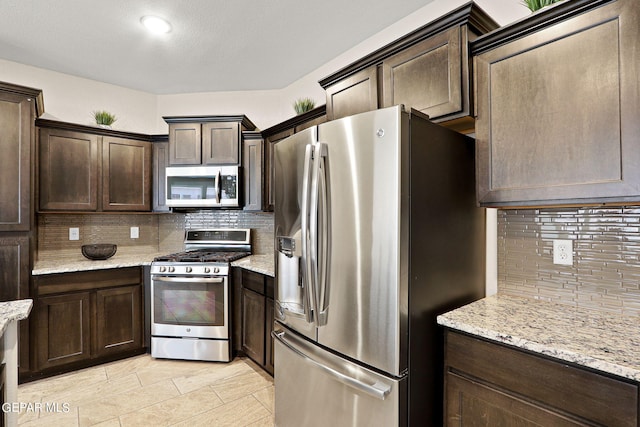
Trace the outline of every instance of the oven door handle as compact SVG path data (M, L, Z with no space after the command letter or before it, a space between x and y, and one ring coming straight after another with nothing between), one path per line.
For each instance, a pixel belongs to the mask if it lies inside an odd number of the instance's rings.
M186 282L209 283L223 283L225 278L213 278L191 277L152 277L152 281L169 282Z

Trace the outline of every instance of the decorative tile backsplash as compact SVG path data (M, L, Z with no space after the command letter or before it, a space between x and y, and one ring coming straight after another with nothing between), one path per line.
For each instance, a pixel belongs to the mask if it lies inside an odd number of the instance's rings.
M114 243L118 245L118 252L125 251L131 253L170 253L184 250L184 229L207 228L252 228L253 254L273 254L273 213L247 212L235 210L203 210L197 212L150 215L130 214L38 214L38 240L37 259L42 260L58 258L62 255L80 254L80 248L83 244L100 243ZM80 240L74 241L69 240L69 227L79 227ZM139 227L139 239L130 239L130 229L133 225Z
M580 307L640 316L640 206L632 207L498 210L498 293L542 299ZM553 264L553 239L573 240L573 266L568 266Z

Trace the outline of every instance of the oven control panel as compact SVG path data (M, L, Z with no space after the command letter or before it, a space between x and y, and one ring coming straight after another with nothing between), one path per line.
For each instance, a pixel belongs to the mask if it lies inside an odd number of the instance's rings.
M189 276L209 275L222 276L226 276L230 270L228 266L207 265L202 263L194 263L190 264L184 263L160 263L154 262L151 267L150 273L156 275Z

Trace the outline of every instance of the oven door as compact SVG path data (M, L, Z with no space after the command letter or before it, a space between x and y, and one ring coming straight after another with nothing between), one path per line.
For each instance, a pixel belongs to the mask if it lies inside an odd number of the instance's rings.
M180 337L223 339L229 339L228 284L227 276L209 277L211 276L193 277L151 275L151 336Z

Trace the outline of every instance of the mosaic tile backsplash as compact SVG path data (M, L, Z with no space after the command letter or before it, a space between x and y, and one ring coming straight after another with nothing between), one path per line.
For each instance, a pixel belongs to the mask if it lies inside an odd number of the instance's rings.
M640 206L610 208L568 208L548 209L498 210L498 293L542 299L579 307L628 315L640 315ZM573 265L569 266L553 264L553 239L573 240Z
M256 212L204 210L195 212L151 215L127 214L38 214L38 242L37 259L44 260L80 254L80 248L83 244L102 243L117 243L119 252L126 251L130 253L170 253L184 250L184 229L209 228L252 228L252 246L254 254L273 254L273 213ZM71 242L68 238L70 227L78 227L80 232L80 240ZM133 225L139 227L139 239L130 239L130 229Z

